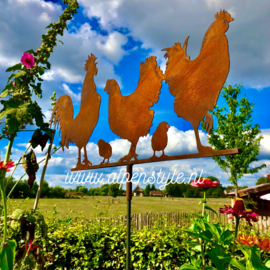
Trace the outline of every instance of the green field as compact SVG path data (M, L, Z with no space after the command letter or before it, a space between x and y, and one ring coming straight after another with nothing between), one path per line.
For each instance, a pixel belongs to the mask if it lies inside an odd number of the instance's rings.
M52 215L54 206L56 206L57 214L57 218L70 217L75 217L82 213L85 217L90 219L96 217L99 213L108 211L108 215L111 216L126 215L126 197L117 197L116 199L112 199L112 197L102 196L98 196L92 197L86 196L81 199L40 199L38 207L40 212L42 212L46 217ZM174 211L193 212L201 211L201 205L197 205L201 198L176 198L132 197L132 213L157 212L170 212ZM14 209L18 208L28 210L32 209L35 199L10 199L8 202L8 211L10 215ZM215 199L209 198L206 204L216 210L218 210L225 205L230 205L230 199L228 198Z

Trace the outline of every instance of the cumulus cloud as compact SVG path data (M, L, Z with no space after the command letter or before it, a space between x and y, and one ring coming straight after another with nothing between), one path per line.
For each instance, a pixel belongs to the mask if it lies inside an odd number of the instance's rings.
M106 0L102 1L86 0L81 0L80 2L89 18L94 16L99 18L103 28L109 30L115 27L127 27L134 38L143 42L142 47L151 49L153 54L157 55L164 68L164 62L163 57L160 53L161 49L172 46L175 42L179 42L183 43L186 37L190 36L188 47L188 52L192 60L198 56L204 34L210 25L214 20L215 13L222 9L227 9L235 19L230 25L227 35L230 47L231 68L228 79L228 83L233 84L242 82L247 86L255 88L262 88L270 85L270 79L268 75L270 72L270 59L269 55L270 45L270 36L266 34L268 31L268 16L270 9L269 1L265 0L260 1L260 6L254 1L218 0L200 0L190 1L180 0L162 1L162 0L138 2L139 1L112 1Z
M67 94L73 99L79 101L81 100L81 93L76 94L71 90L67 84L63 83L62 86L64 89L66 93Z

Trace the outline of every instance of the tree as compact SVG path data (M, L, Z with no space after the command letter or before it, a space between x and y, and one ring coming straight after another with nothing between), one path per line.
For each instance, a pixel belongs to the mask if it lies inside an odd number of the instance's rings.
M148 196L150 192L151 188L150 189L150 184L148 184L145 189L145 195L147 195Z
M85 186L77 186L75 190L77 192L81 192L87 194L88 190Z
M49 183L45 180L43 180L43 183L41 191L41 196L42 198L47 197L47 198L50 197L50 192Z
M101 186L101 195L106 196L108 196L109 190L109 186L111 185L107 184L105 184Z
M260 146L260 142L263 137L260 135L260 129L259 125L253 125L251 117L254 104L248 102L247 98L242 98L239 103L238 96L241 91L241 84L233 87L231 85L227 86L225 85L221 93L227 104L227 108L225 107L220 108L217 104L213 111L213 115L217 117L218 124L216 129L213 128L210 132L208 139L209 144L217 150L237 148L241 149L241 154L236 155L216 156L211 158L218 163L219 167L229 175L228 181L235 185L236 193L236 197L238 197L238 180L245 174L257 173L258 171L266 166L265 164L252 168L250 166L251 162L258 161L257 155L259 154ZM203 130L207 130L203 120L202 126Z
M257 180L256 185L259 185L265 183L270 183L270 178L266 177L261 177Z
M155 191L156 189L155 185L153 183L150 189L151 191Z
M116 198L114 197L118 197L116 196L119 195L119 190L120 184L118 183L112 183L113 184L110 184L109 189L109 193L112 197Z

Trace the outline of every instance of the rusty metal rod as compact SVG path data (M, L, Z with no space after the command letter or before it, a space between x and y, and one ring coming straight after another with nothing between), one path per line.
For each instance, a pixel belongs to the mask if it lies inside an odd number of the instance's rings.
M205 154L196 153L179 155L169 156L160 158L153 160L149 159L143 159L133 160L126 162L120 162L108 163L100 165L95 165L91 166L88 168L84 169L80 168L78 169L74 168L70 170L72 171L89 170L103 168L111 167L124 166L130 165L147 163L156 162L169 161L187 159L197 158L208 157L226 155L230 155L239 154L241 153L241 149L235 148L234 149L222 150L218 150L213 153Z
M131 259L130 252L130 242L131 224L131 209L132 191L132 182L130 181L132 178L132 169L133 165L127 165L127 175L126 190L127 208L127 233L126 252L126 270L130 270Z

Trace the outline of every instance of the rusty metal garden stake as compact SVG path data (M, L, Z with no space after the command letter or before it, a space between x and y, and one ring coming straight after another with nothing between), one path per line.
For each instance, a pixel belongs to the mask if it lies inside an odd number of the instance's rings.
M127 208L127 235L126 252L127 250L126 257L126 270L130 270L131 257L130 256L130 243L131 221L131 209L132 191L132 182L130 181L132 178L132 169L133 165L131 164L132 165L127 165L127 175L126 190Z

